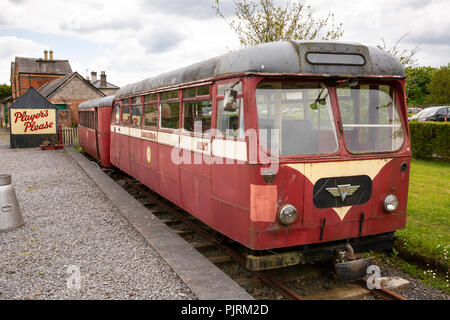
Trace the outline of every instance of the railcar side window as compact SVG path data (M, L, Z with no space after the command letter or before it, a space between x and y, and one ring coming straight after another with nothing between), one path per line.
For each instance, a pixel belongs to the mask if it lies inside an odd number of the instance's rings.
M212 104L209 98L210 90L210 86L208 85L203 86L185 89L183 96L188 100L183 102L183 128L188 131L193 132L205 132L211 128L212 108Z
M122 109L122 124L129 124L130 122L130 106L123 106Z
M390 152L398 150L402 146L404 139L404 133L401 120L399 113L397 100L395 92L392 87L385 85L363 85L355 87L350 87L346 85L342 85L337 88L337 92L340 110L344 131L344 136L347 148L354 153L381 152Z
M119 124L120 122L120 106L119 104L115 104L115 115L113 119L113 122L114 120L116 124Z
M321 83L311 83L284 81L263 81L258 86L255 93L256 97L259 125L259 135L261 143L274 155L288 156L293 155L331 154L338 150L338 142L332 109L327 87Z
M141 126L142 112L142 105L136 105L132 107L132 109L131 122L133 126Z
M134 126L141 126L142 110L142 98L140 95L139 97L135 97L131 99L132 104L131 113L131 124Z
M218 95L217 108L217 129L218 133L228 137L237 137L244 138L244 117L243 106L242 87L242 83L239 81L223 84L218 86L218 90L217 95ZM224 109L224 103L223 98L225 91L231 89L237 91L238 95L237 103L237 107L235 111L228 111Z
M180 102L178 100L178 90L173 90L171 91L161 93L160 110L160 128L173 129L179 129Z
M157 126L157 105L156 103L154 104L146 104L145 107L145 115L144 126L155 127Z
M199 130L199 132L205 132L211 128L212 105L210 100L205 100L201 101L184 102L184 124L183 128L188 131L193 132Z

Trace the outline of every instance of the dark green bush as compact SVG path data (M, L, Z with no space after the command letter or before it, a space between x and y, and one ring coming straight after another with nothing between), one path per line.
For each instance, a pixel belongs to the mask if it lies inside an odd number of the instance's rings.
M410 133L411 137L412 153L413 157L420 159L432 159L450 162L450 122L420 122L414 121L409 123Z

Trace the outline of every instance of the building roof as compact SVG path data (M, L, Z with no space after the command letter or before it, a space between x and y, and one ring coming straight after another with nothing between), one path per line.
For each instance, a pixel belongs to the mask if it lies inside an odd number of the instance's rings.
M15 57L15 68L17 68L20 73L40 74L44 74L65 75L71 73L72 71L70 64L68 60L46 60L33 58Z
M78 108L81 109L93 108L104 107L111 107L115 96L113 95L111 95L106 97L90 100L88 100L80 104Z
M108 82L106 84L108 85L102 87L101 84L101 80L97 80L97 81L91 83L97 88L100 89L119 89L121 88L117 86Z
M45 97L48 98L72 79L76 76L84 82L94 90L98 92L102 95L105 95L100 91L88 81L86 80L80 75L76 72L71 72L71 73L52 81L47 83L41 87L38 91Z
M38 109L43 108L50 109L54 109L57 107L49 101L36 90L34 88L30 88L27 92L18 98L13 104L8 107L8 109Z
M329 75L346 77L353 76L387 76L405 78L405 73L403 67L397 60L386 52L378 48L365 46L357 43L351 43L331 41L282 41L278 42L267 43L245 48L180 69L125 86L116 93L116 97L124 97L153 91L158 89L187 84L201 80L205 80L217 77L235 74L260 74L267 75L292 74L315 75ZM308 58L310 54L332 54L327 57L323 56L318 58L327 58L327 63L321 63ZM346 59L350 59L349 63L343 63ZM336 59L331 64L331 59Z

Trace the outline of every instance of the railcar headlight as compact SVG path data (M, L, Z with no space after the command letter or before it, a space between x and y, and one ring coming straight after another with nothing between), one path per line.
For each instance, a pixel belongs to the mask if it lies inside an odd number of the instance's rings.
M394 211L398 208L399 202L396 196L391 194L389 195L387 195L384 200L384 210L389 213L393 212Z
M282 207L279 211L278 216L278 221L283 225L287 226L292 224L297 220L298 214L296 209L293 205L287 204Z

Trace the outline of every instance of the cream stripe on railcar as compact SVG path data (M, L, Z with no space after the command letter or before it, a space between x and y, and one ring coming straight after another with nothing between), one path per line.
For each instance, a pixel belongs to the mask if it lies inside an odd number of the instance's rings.
M236 141L230 140L214 139L212 145L212 154L217 157L232 159L244 162L248 161L247 160L247 145L245 141Z

